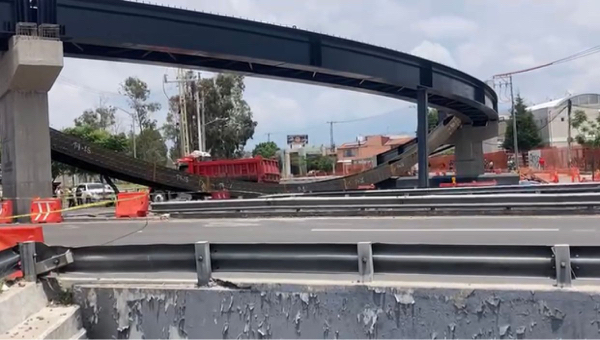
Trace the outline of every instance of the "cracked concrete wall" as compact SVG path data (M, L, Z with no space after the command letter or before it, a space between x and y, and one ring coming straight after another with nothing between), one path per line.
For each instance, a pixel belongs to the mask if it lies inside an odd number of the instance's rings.
M474 338L596 338L600 336L600 293L562 289L524 290L374 287L360 286L257 285L239 289L229 289L221 287L199 288L179 286L158 286L98 285L87 284L74 286L74 298L82 308L84 324L90 338L218 338L229 339L292 338Z

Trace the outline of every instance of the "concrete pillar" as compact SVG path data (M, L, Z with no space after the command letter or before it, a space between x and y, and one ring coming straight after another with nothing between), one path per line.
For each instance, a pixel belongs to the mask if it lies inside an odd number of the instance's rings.
M284 173L283 176L284 178L288 178L292 177L291 174L291 158L289 150L284 150L284 161L283 159L284 164L283 169Z
M419 88L417 91L417 104L418 124L417 128L418 154L418 183L420 188L425 188L429 187L428 149L427 147L428 131L428 107L427 88Z
M9 43L9 50L0 57L0 139L2 146L3 197L14 199L15 214L29 214L31 198L36 197L52 197L51 163L48 106L48 93L63 67L63 49L62 42L55 40L46 40L33 36L13 36Z
M483 141L491 138L497 135L498 131L498 126L497 122L490 122L486 127L476 127L464 125L453 135L451 141L455 146L455 163L456 175L459 177L475 177L484 174L484 164Z

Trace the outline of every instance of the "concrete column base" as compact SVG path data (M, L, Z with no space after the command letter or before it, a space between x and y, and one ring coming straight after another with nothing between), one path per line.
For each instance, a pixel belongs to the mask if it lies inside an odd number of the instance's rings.
M29 214L32 197L52 197L51 162L48 107L48 92L61 71L63 64L63 55L62 42L54 40L45 40L34 37L24 37L14 36L9 43L9 50L0 57L0 140L2 144L3 198L14 199L14 214ZM27 222L30 218L21 218L20 222Z
M492 138L498 134L498 126L497 122L492 122L484 127L463 126L453 135L452 142L455 146L455 163L456 175L462 177L475 177L481 175L485 172L484 165L483 141Z

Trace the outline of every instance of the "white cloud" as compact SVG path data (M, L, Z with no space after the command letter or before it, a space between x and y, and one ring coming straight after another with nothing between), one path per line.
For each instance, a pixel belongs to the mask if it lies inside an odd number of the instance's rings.
M458 37L467 38L467 36L476 32L479 26L474 22L461 17L453 16L439 16L437 17L433 17L423 20L418 21L412 25L413 29L422 32L426 37L435 39L454 38Z
M456 64L449 50L440 44L432 42L426 40L411 50L410 53L417 56L435 61L448 66L455 67Z

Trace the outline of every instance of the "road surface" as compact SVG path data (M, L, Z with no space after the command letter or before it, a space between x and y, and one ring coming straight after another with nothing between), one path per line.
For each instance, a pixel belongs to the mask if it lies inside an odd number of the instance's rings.
M476 217L412 217L378 218L307 218L243 219L167 220L121 220L82 222L67 222L43 226L47 244L70 246L167 243L192 243L198 241L223 242L353 242L365 241L395 243L464 244L479 244L550 245L564 243L572 245L600 245L600 224L597 216L532 217L512 216L501 217L493 216L480 216Z

